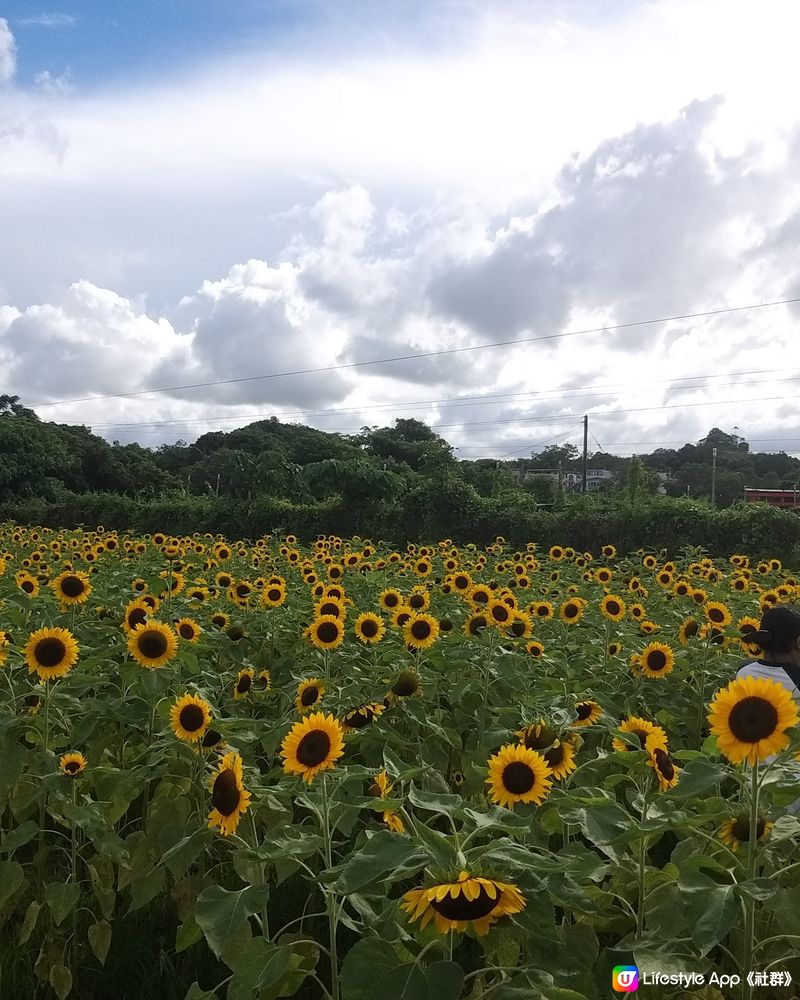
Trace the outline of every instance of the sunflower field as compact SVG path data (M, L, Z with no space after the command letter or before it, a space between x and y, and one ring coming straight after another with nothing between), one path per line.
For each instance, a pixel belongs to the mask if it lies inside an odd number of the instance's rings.
M753 640L764 607L798 599L800 582L777 558L754 563L744 554L713 560L700 551L618 553L608 544L589 554L564 547L456 546L449 540L394 551L380 542L325 536L306 546L293 537L246 540L5 526L0 531L0 996L189 1000L272 1000L283 996L332 1000L576 1000L609 996L611 969L635 964L641 973L701 973L707 985L688 991L670 984L648 986L649 997L789 996L749 985L746 973L800 978L800 774L797 706L785 689L769 680L734 680L738 665L760 653Z

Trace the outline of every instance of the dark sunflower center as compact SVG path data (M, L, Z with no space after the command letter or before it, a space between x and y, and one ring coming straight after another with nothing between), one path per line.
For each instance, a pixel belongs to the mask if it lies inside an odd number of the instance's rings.
M334 602L327 602L320 606L320 614L325 615L331 615L337 618L340 612L340 608L338 604Z
M337 624L333 622L321 622L317 630L317 635L320 641L324 643L332 643L338 638L339 632Z
M203 738L202 743L202 747L207 749L216 746L221 741L222 737L218 731L209 728Z
M512 794L519 795L527 793L535 785L535 774L529 765L521 761L514 761L506 766L502 774L502 782L505 789Z
M510 615L509 610L503 603L492 608L492 615L495 621L502 622L506 622Z
M431 905L434 910L446 919L450 920L465 921L478 920L490 914L499 904L501 893L497 889L497 895L493 900L489 895L484 886L481 884L479 894L475 899L468 900L462 889L454 900L450 893L442 901L432 900Z
M212 618L212 623L216 626L220 627L224 626L225 622L225 618L220 615L214 615Z
M427 639L431 634L431 624L423 619L414 622L411 627L411 633L414 638L421 641Z
M315 686L310 686L303 691L301 695L301 704L305 707L313 705L319 698L319 688Z
M269 589L267 595L269 600L276 603L280 601L282 595L282 591L275 588Z
M652 671L659 671L665 668L667 661L667 655L661 650L651 650L648 654L646 662L648 668Z
M755 743L772 735L776 728L778 721L778 712L774 705L765 699L757 696L750 696L739 701L731 710L728 720L728 727L736 739L745 743Z
M554 770L560 766L564 762L566 754L563 743L560 744L545 751L543 755L549 766Z
M724 614L721 609L715 608L711 608L708 612L708 616L709 620L715 623L720 623L724 621Z
M252 683L252 677L248 674L244 674L238 678L236 689L238 693L244 693L250 690Z
M566 618L573 618L577 616L578 612L578 607L573 604L568 604L564 610L564 614Z
M212 805L219 813L226 817L232 815L236 810L240 802L241 794L236 779L235 773L230 769L225 769L215 779L212 791Z
M130 627L135 629L139 624L145 624L147 617L146 611L142 608L135 608L130 613L128 617L128 623Z
M466 589L469 585L469 579L463 575L459 575L455 577L454 584L457 589Z
M606 603L606 610L608 614L614 615L618 615L620 612L620 606L618 602L611 600Z
M731 829L731 834L737 841L744 842L748 842L750 837L750 821L748 816L739 816L734 822ZM756 831L757 839L761 839L766 829L766 819L760 816L757 821Z
M469 628L470 634L475 635L488 625L487 621L485 617L481 616L477 616L471 620L469 624Z
M513 622L511 626L511 630L512 634L518 637L522 636L525 631L525 622L518 619Z
M546 605L541 605L537 607L536 612L537 616L543 617L547 617L549 613L549 609Z
M73 774L77 773L80 768L80 762L72 760L64 764L64 771L69 774Z
M348 714L346 718L346 723L350 728L357 729L366 727L372 720L374 716L374 712L369 707L364 707L355 710Z
M303 736L298 745L296 751L297 760L304 766L309 767L317 766L325 761L331 749L331 741L329 735L321 730L312 730Z
M364 637L368 638L372 638L376 636L378 632L378 623L371 619L367 619L361 623L361 632Z
M37 663L44 667L52 668L57 666L62 663L66 655L66 647L64 643L61 639L54 637L48 637L38 641L34 650L34 655Z
M525 746L529 749L540 750L550 746L556 739L556 733L551 727L538 725L529 727L525 734L524 740Z
M419 609L425 606L425 599L422 595L416 594L410 597L409 602L409 606L415 609Z
M401 675L397 680L391 689L393 694L400 697L406 697L412 695L418 690L419 684L418 678L414 675Z
M182 638L189 639L193 638L195 634L195 631L193 627L187 623L184 623L179 626L179 633Z
M665 780L670 781L675 777L675 769L671 757L665 751L660 748L656 748L654 755L658 770Z
M68 597L73 598L80 596L85 591L85 584L78 576L67 576L61 582L61 590L64 595Z
M739 630L741 634L746 640L751 641L757 630L757 626L756 626L751 623L744 623Z
M29 580L24 580L21 585L21 589L25 592L32 593L34 589L34 583Z
M476 591L472 596L472 601L479 603L488 603L489 598L489 594L484 591Z
M137 645L140 653L145 657L149 659L158 659L166 653L168 646L167 637L159 631L149 630L144 632L139 636Z
M202 727L205 720L205 714L203 710L200 706L194 704L190 704L182 707L179 717L180 724L185 731L192 733L197 731Z
M384 605L388 608L395 607L399 603L397 595L390 593L385 595L384 600Z
M240 626L232 626L227 633L230 639L234 641L240 640L244 635L244 629Z

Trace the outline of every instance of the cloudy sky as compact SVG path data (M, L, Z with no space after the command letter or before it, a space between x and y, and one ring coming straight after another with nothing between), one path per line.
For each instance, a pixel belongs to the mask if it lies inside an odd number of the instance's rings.
M18 395L45 419L87 424L108 438L157 445L273 415L343 433L413 415L434 425L466 458L521 456L549 442L579 441L582 414L590 414L590 446L626 454L698 439L713 425L745 435L759 450L800 451L800 303L738 309L800 297L800 113L796 49L800 6L792 0L449 0L137 0L127 3L14 0L0 5L0 389Z

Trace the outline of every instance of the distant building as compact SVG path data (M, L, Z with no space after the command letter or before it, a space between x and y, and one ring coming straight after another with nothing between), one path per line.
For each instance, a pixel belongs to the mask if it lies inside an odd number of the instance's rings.
M613 484L614 478L613 473L607 469L587 468L587 492L594 492L599 490L605 486ZM567 472L562 477L564 488L570 492L577 492L582 489L583 479L582 472Z
M745 487L744 492L745 503L761 502L784 508L796 509L800 508L800 495L797 488L789 490L751 488Z

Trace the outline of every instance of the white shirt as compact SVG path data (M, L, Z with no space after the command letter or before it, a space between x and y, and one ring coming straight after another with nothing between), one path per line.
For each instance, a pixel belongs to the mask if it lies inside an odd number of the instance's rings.
M757 661L750 661L742 666L737 673L737 679L751 677L775 681L785 688L796 700L800 701L800 691L786 672L781 667L762 664ZM786 812L790 814L800 814L800 797L786 807ZM775 759L774 755L766 759L767 765Z

